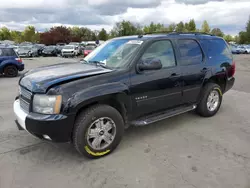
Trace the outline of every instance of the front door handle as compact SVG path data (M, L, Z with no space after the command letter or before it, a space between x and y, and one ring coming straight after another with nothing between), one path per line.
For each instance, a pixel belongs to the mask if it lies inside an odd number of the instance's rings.
M206 73L208 69L207 68L203 68L201 71L202 73Z

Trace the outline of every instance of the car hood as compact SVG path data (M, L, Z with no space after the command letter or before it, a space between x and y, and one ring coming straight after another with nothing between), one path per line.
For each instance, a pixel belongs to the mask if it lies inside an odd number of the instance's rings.
M97 67L96 65L92 65L84 64L78 62L76 63L65 63L57 64L49 66L42 67L28 71L20 80L20 85L24 87L32 92L37 93L46 93L47 89L54 85L73 80L105 73L111 72L113 70L103 68L101 67Z

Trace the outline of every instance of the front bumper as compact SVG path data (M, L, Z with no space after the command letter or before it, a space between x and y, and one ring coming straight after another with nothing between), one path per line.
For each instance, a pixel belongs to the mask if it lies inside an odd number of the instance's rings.
M13 107L14 109L14 114L15 112L17 126L19 130L25 130L31 134L41 139L43 139L50 140L56 142L67 142L71 141L71 136L73 129L75 115L67 116L61 114L55 115L46 115L34 113L30 113L28 114L21 109L19 99L17 99L14 103Z
M233 77L229 78L228 77L226 84L224 93L231 89L233 86L235 82L235 78Z

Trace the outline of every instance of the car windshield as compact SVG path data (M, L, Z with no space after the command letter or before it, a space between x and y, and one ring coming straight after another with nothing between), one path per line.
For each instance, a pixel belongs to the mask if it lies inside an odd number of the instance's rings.
M56 47L54 46L46 46L45 49L54 49Z
M74 49L74 46L72 45L66 45L68 46L64 46L63 49Z
M88 63L95 62L99 62L105 64L107 68L116 69L127 67L125 66L128 65L129 61L134 54L143 42L142 40L121 39L114 39L116 40L111 40L107 41L101 45L99 46L90 54L84 58L85 62L90 62Z
M19 48L22 50L30 50L32 48L28 46L23 46Z

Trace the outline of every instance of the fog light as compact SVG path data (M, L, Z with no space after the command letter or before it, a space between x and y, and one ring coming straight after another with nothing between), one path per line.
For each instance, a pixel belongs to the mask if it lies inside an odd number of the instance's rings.
M53 140L47 135L43 135L43 138L49 140Z

